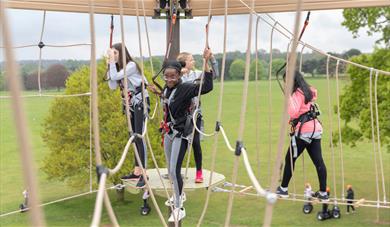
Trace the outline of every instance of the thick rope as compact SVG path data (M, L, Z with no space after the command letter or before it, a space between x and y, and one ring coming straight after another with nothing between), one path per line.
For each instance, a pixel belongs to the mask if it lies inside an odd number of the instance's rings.
M204 73L208 63L209 62L204 59L203 58L202 73L200 78L199 91L198 89L197 101L195 105L195 110L198 110L199 108L200 103L201 99L201 90L202 90L205 73ZM190 162L191 157L192 145L195 132L195 126L192 130L191 137L190 135L191 138L188 143L187 151L188 151L187 155L187 159L184 177L185 179L187 178L188 170ZM210 26L211 18L211 12L212 0L209 0L208 17L208 21L206 25L206 32L205 49L210 47L209 46L208 35Z
M143 111L144 109L144 116L148 116L148 112L146 106L145 84L144 75L144 67L143 56L142 47L141 32L139 16L139 8L138 1L136 1L136 20L137 22L138 40L141 63L142 88L142 95L144 106ZM149 192L150 195L153 203L155 207L162 224L166 227L167 225L163 216L160 209L153 192L148 179L145 168L146 168L141 161L140 156L138 152L135 152L137 161L139 166L141 167L143 177L145 181L146 187ZM147 119L146 117L145 124L145 129L143 134L140 138L145 138L146 132ZM143 9L143 13L145 16L145 12L144 3L142 5Z
M218 105L218 109L216 123L217 124L221 121L222 117L222 110L224 90L224 81L226 62L226 57L227 35L227 16L228 0L225 0L224 8L225 6L224 15L224 24L223 47L223 51L221 71L220 82L220 89ZM214 133L214 141L212 151L212 155L210 169L209 185L211 185L214 174L216 157L218 146L218 133ZM206 198L203 209L201 215L197 224L197 227L200 227L204 219L208 206L210 198L212 188L208 186Z
M258 77L258 31L260 18L258 16L256 20L255 42L255 61L256 65L255 66L255 96L256 116L256 120L255 124L256 128L255 133L256 147L255 145L256 151L257 176L260 178L261 176L261 172L260 167L261 169L260 159L259 132L259 105L259 93L258 82L259 84Z
M241 143L244 134L245 120L246 111L247 103L249 81L250 61L251 48L252 28L253 13L251 12L249 16L249 20L248 37L247 43L246 58L245 73L243 91L241 105L240 121L238 133L237 143ZM230 226L230 220L233 206L234 194L230 192L229 196L227 209L225 221L225 226ZM240 156L236 155L234 161L233 171L232 178L232 183L235 184L237 179L238 165L239 161L239 157ZM254 0L252 0L252 9L254 6ZM234 191L234 185L233 188Z
M328 107L329 127L329 133L330 147L332 163L333 186L333 196L336 200L337 198L336 179L335 160L334 148L333 139L333 134L332 136L333 130L332 110L331 97L330 85L329 72L329 67L330 57L327 58L326 67L326 71L327 87Z
M343 153L342 134L341 129L340 104L340 100L339 95L340 97L339 88L339 65L340 61L338 60L337 60L335 72L336 80L336 89L337 105L338 125L339 139L340 153L341 173L342 182L341 193L341 198L343 201L345 197L344 194L344 187L345 183L344 168Z
M378 207L379 205L380 198L379 185L378 169L377 160L377 155L375 139L374 121L373 110L373 106L372 101L373 103L372 92L372 83L373 69L370 70L369 90L370 109L371 129L371 133L372 141L374 156L375 176L376 182L377 201ZM377 219L377 223L379 220L379 206L376 213Z
M12 106L15 118L16 129L19 140L20 152L24 181L29 191L31 204L30 222L32 226L46 226L43 216L43 212L42 209L38 207L39 201L39 197L38 186L36 178L36 170L33 163L34 157L33 159L32 148L27 127L27 121L21 98L20 99L21 91L21 84L19 72L15 60L13 51L11 47L12 43L8 20L7 16L5 15L4 4L0 4L0 22L2 26L2 34L3 42L5 46L4 53L6 61L6 75L12 98Z
M383 162L381 148L380 134L379 117L378 105L377 94L377 86L378 76L378 72L377 70L375 75L374 92L375 97L374 95L376 117L376 121L377 137L377 144L379 157L381 172L382 182L383 200L385 202L387 201L386 198L385 178L384 173Z
M96 48L95 35L94 8L94 1L90 0L89 3L90 28L91 40L91 46L90 75L92 79L92 115L93 123L94 143L96 158L96 166L100 166L102 163L101 159L100 146L99 123L98 100L98 86L97 79L96 56ZM100 222L102 206L103 199L104 199L106 208L111 222L114 226L118 226L116 217L115 216L110 202L108 198L108 195L105 191L105 182L107 177L104 172L100 177L99 185L99 189L95 205L95 209L93 219L91 226L98 226Z
M306 184L306 180L305 165L305 154L303 151L302 156L302 169L303 179L303 183ZM302 45L302 47L300 53L299 71L300 72L303 74L302 70L303 56L303 51L305 47L305 45Z
M289 146L290 166L290 170L292 174L291 178L293 186L293 192L295 195L296 191L296 185L295 178L294 173L293 175L295 169L293 164L293 160L292 149L291 142L289 142ZM290 41L287 46L286 57L286 73L287 73L289 66L289 56L291 44L292 44L293 40L290 40ZM280 172L280 180L281 178L282 172ZM282 170L282 166L281 164L281 168ZM280 83L279 84L280 86ZM283 92L283 89L282 90Z
M269 57L269 61L268 90L268 118L268 131L271 132L272 130L272 102L272 73L273 53L272 51L273 47L273 36L275 28L275 26L279 23L276 21L272 27L270 35L270 47L269 51L270 55ZM272 146L272 137L271 133L268 133L268 142L269 140L268 147L268 160L270 160L271 160ZM268 164L268 184L272 183L271 182L271 162L269 161ZM260 18L259 15L258 18Z
M271 187L271 191L275 193L278 182L277 181L279 174L280 169L279 168L281 163L282 157L283 147L286 135L286 131L288 123L288 115L287 111L289 102L289 98L291 94L294 78L294 74L296 63L295 65L296 59L296 51L298 43L299 26L301 14L302 4L302 0L298 0L297 5L296 16L295 20L293 46L291 50L292 54L289 59L288 68L286 75L286 84L284 96L284 110L282 115L281 124L279 135L278 149L272 177ZM273 203L268 203L266 207L263 226L267 227L271 225L273 208Z

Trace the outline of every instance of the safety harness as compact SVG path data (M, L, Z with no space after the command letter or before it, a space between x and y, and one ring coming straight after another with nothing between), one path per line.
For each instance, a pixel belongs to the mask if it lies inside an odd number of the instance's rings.
M301 134L301 130L303 126L306 122L313 121L314 127L313 126L313 131L309 139L311 140L312 139L316 129L316 123L315 118L321 125L321 123L317 117L321 114L319 108L318 104L314 103L312 103L311 102L309 111L306 112L302 114L297 118L293 119L290 121L291 129L290 133L291 141L291 145L293 152L293 156L295 159L298 155L297 150L296 138L300 138ZM300 124L297 135L295 135L296 129L296 128L299 122Z
M172 114L169 107L171 103L174 98L177 88L174 88L171 93L169 97L170 98L166 98L167 94L167 89L165 89L163 99L162 98L164 114L164 119L160 124L160 128L162 139L161 145L163 146L164 144L164 138L165 134L170 135L171 138L178 137L176 136L180 136L183 138L189 140L188 135L191 133L192 129L192 118L189 109L184 116L178 119L175 119ZM185 121L184 126L184 132L180 132L174 128L179 123L183 122L184 121ZM169 123L168 121L168 115L170 119Z

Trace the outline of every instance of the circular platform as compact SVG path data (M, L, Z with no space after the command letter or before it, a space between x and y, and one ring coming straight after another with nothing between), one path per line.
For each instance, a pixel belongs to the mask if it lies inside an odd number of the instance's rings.
M209 184L210 176L210 171L206 169L202 169L204 179L203 183L195 183L196 169L194 168L188 168L187 177L188 178L184 178L184 176L186 169L182 168L181 172L183 177L184 185L184 190L189 191L199 189L206 189L209 187L214 187L225 182L225 176L219 173L215 172L213 174L213 178L211 184ZM171 191L173 189L173 185L170 184L169 179L164 178L162 183L158 174L157 169L147 169L147 174L149 178L149 183L152 189L156 191L163 191L164 189L163 183L167 189ZM136 187L137 181L127 181L123 180L123 184L125 185L127 190L133 191ZM166 176L168 172L166 168L159 169L162 176Z

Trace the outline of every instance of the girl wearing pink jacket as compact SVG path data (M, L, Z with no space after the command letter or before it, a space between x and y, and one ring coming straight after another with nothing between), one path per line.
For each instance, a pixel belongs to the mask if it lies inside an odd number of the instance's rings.
M303 152L306 149L316 169L319 181L319 189L318 198L322 200L330 200L326 192L327 181L327 172L325 164L323 160L321 148L321 137L323 129L317 117L320 113L314 101L317 99L317 90L314 88L309 86L300 72L296 71L295 73L294 82L292 93L289 99L288 113L290 117L290 122L292 129L290 134L291 138L291 145L288 150L285 159L285 164L282 181L281 185L277 189L276 193L281 197L288 197L288 185L292 176L292 172L295 168L295 163L297 159ZM291 168L291 156L293 165Z

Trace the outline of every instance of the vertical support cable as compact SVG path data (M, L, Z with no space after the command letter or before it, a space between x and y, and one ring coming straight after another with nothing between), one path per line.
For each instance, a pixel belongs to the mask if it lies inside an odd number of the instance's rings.
M275 193L277 186L277 181L279 174L280 169L279 168L281 163L282 155L282 151L284 146L286 135L286 131L288 123L288 115L287 110L292 89L293 86L296 57L296 51L298 43L299 27L301 14L302 4L302 0L298 0L297 3L296 15L295 20L293 45L290 57L286 74L286 84L284 96L284 109L281 120L281 125L279 133L278 151L277 151L275 164L274 165L274 169L272 177L271 187L271 191ZM273 207L273 203L268 202L266 207L263 226L268 227L271 225L272 219Z
M375 176L376 182L377 202L377 208L376 212L377 218L376 222L379 222L379 209L380 201L379 182L378 172L377 159L377 155L375 139L374 121L373 110L373 106L372 101L373 103L372 92L372 82L373 70L371 67L370 71L369 90L370 111L371 125L371 133L372 141L374 156Z
M17 135L19 139L20 152L24 181L29 191L30 198L31 212L29 212L31 224L33 226L45 226L44 215L42 210L39 206L39 193L36 175L36 170L33 162L34 158L32 151L31 141L29 137L27 120L23 106L21 96L21 84L19 72L16 64L12 47L12 43L10 31L8 24L8 19L5 13L4 7L5 3L3 1L0 5L0 21L2 29L2 35L4 46L4 53L6 61L6 75L12 99L12 109L13 109Z
M344 168L343 153L342 134L341 127L340 100L340 95L339 90L340 92L339 85L339 66L340 62L341 61L337 60L335 73L336 77L336 88L337 106L338 124L339 140L340 152L341 172L342 183L341 192L341 198L343 202L345 198L344 193L344 188L345 182L344 184L345 179L344 174Z
M385 180L383 165L383 164L381 149L380 131L379 120L378 102L377 97L377 84L379 71L376 71L375 78L374 90L375 100L376 120L377 138L377 143L379 158L381 171L382 183L383 198L383 202L386 203L387 201L386 197Z
M330 144L331 155L332 161L333 185L334 189L333 190L334 198L337 199L336 180L336 176L334 152L333 137L332 132L333 134L332 113L331 98L330 94L331 94L330 88L329 69L330 57L328 54L326 65L326 70L327 86L328 106L329 128Z

